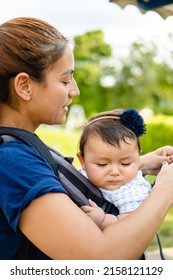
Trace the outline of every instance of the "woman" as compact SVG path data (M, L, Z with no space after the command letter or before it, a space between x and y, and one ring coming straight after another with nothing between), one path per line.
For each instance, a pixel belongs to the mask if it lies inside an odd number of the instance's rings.
M173 165L164 165L157 179L156 185L142 206L125 219L108 227L101 231L87 215L73 203L47 163L34 149L16 140L0 144L1 165L0 172L1 183L0 188L0 248L0 259L17 259L27 237L40 251L36 250L34 259L130 259L138 259L149 244L163 221L166 214L173 202L173 183L171 179L173 170ZM40 124L62 124L65 120L68 109L73 97L79 95L78 87L73 77L74 69L74 62L73 53L66 39L62 34L49 24L40 20L31 18L17 18L0 25L0 126L13 127L25 129L33 133ZM147 173L153 173L154 169L160 168L162 161L171 161L169 150L165 147L141 158L141 170L148 169Z

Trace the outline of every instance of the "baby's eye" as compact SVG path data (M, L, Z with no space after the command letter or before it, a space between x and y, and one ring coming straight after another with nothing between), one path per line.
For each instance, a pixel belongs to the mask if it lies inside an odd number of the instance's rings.
M132 163L121 163L122 166L128 166Z
M97 165L102 167L108 165L105 163L97 163Z

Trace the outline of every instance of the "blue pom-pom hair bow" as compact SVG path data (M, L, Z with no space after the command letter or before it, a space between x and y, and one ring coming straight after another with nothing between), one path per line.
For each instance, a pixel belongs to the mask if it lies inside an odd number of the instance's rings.
M117 115L113 113L115 111L109 111L107 115L101 115L90 121L88 123L86 126L87 127L91 125L91 124L103 119L118 119L121 123L132 131L138 137L139 137L146 133L146 126L142 117L136 110L132 109L128 109L123 111L118 115Z
M134 134L138 137L139 137L146 133L146 125L142 117L136 110L132 109L127 109L129 110L125 110L120 116L120 120L123 125L127 127L134 132Z

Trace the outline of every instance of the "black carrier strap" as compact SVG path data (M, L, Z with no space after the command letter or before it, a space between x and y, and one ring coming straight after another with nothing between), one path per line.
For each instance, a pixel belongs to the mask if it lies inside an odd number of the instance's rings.
M98 188L96 187L71 164L69 162L68 158L63 158L58 152L53 149L49 147L49 149L53 157L57 164L58 173L58 177L59 177L61 182L64 186L73 196L74 201L78 200L77 204L80 206L88 204L88 200L85 200L89 198L96 202L98 206L100 206L106 213L110 213L116 215L118 215L118 209L111 203L104 199L102 194ZM71 184L75 185L79 192L80 192L78 198L77 195L76 189L75 189L70 186L70 184Z
M17 256L17 260L35 260L35 257L34 257L36 254L38 249L37 248L30 240L26 238L26 240L21 251L20 252L18 258Z
M52 148L45 145L37 135L25 130L16 128L8 127L0 127L0 135L9 135L16 138L37 150L48 162L51 166L57 176L64 187L68 192L71 198L78 206L87 205L88 203L88 198L90 198L97 203L97 205L101 207L106 213L110 213L116 215L118 214L118 210L113 204L109 202L104 199L102 194L98 188L97 188L70 163L71 159L63 156Z

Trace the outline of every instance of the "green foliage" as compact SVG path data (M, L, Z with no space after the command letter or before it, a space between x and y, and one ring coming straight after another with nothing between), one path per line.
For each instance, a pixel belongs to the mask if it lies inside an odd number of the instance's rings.
M141 142L142 150L142 154L144 154L151 151L156 149L162 146L169 145L173 145L173 128L172 124L168 122L164 122L164 117L162 117L162 122L161 119L154 122L150 123L147 124L147 131L145 135L141 137L140 142ZM171 119L173 124L173 117L169 117L169 122Z
M98 61L99 63L100 58L108 57L110 56L112 51L110 45L104 42L104 35L103 31L99 30L94 31L86 32L85 34L74 37L75 46L74 50L74 54L76 62L78 63L81 61Z
M117 71L116 79L117 79L114 89L116 96L114 104L115 108L117 106L127 108L131 107L135 108L139 110L145 107L149 107L156 113L168 113L173 111L173 106L171 100L173 100L172 91L172 77L173 71L171 67L164 62L157 59L157 52L158 54L157 46L153 43L148 44L142 41L132 43L129 54L125 59L121 59L121 63L122 67L120 71Z
M153 42L146 42L142 40L132 43L129 49L129 54L124 58L120 58L116 53L116 49L113 57L111 46L104 41L104 33L100 30L88 32L74 38L75 44L74 52L75 56L75 78L79 86L81 93L80 98L75 99L74 102L85 107L85 111L88 118L90 116L94 113L112 109L117 107L128 108L135 108L139 110L145 107L150 107L156 114L161 113L171 115L173 111L173 96L172 92L173 80L173 52L170 51L168 61L162 60L158 57L158 46ZM110 76L114 79L115 83L111 85L107 85L102 83L104 77L108 77ZM169 36L169 40L173 41L173 34Z
M172 224L173 216L173 208L171 208L167 214L165 219L158 232L159 234L160 239L162 244L162 247L165 248L173 247L173 222ZM158 245L156 237L155 237L152 242L148 249L150 251L154 250L158 250Z
M115 72L113 66L109 66L103 62L111 56L112 52L111 46L104 41L104 33L100 30L95 30L97 31L88 32L82 35L74 37L75 45L74 51L75 61L75 74L74 76L79 87L81 93L80 98L74 99L74 103L84 106L86 115L89 116L94 113L99 112L105 110L106 100L106 90L101 84L101 80L105 75L109 75Z

